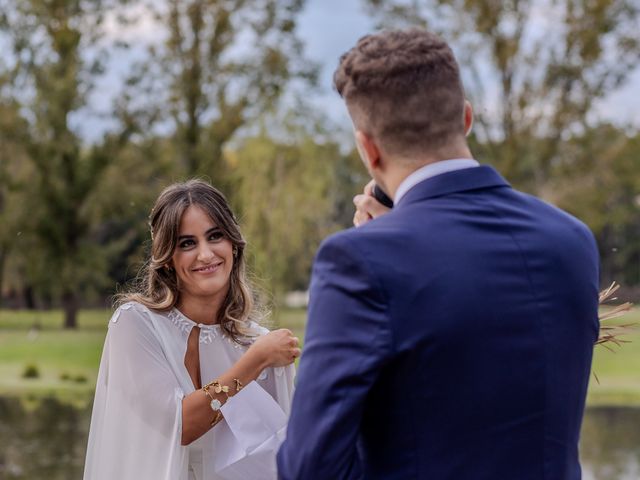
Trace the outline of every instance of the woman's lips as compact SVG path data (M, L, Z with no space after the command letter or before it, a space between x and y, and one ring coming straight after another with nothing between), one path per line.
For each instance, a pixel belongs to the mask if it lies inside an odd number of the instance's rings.
M212 273L218 270L218 269L222 264L224 262L217 262L219 263L214 263L209 265L193 269L194 272L207 274L208 273Z

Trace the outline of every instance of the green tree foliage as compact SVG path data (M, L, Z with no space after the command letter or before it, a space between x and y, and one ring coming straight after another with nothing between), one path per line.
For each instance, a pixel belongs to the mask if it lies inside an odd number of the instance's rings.
M518 186L532 192L541 193L549 180L564 160L564 143L569 138L597 125L596 102L622 85L636 66L640 55L640 38L636 29L640 22L640 6L636 0L560 0L556 1L488 0L365 0L366 4L385 26L412 25L425 26L442 34L455 50L464 73L467 92L476 108L475 145L477 154L485 161L496 164L505 175Z
M336 166L344 161L338 145L329 141L322 141L299 127L290 126L286 141L273 138L263 129L258 136L245 139L229 156L230 167L236 185L234 195L236 207L243 232L249 243L249 250L254 268L260 278L266 281L272 292L277 295L291 289L306 289L312 260L316 250L323 238L338 228L336 223L335 194L339 187Z
M304 59L301 42L296 33L296 18L303 5L304 0L168 0L152 9L160 29L165 31L166 41L161 45L154 45L150 50L150 59L141 66L130 82L137 89L152 93L155 102L151 109L159 108L163 110L152 117L174 125L173 143L177 157L188 176L204 176L211 179L219 186L225 181L224 147L235 134L253 119L274 108L292 79L313 84L315 77L315 67Z
M30 242L32 248L24 262L28 265L27 277L44 295L60 299L65 311L65 327L75 328L79 296L87 292L87 287L103 284L106 278L108 256L102 252L99 237L99 224L90 205L108 167L127 143L131 132L125 128L119 133L106 136L102 142L90 148L84 148L78 135L72 127L71 120L86 104L95 76L100 73L102 65L98 46L102 17L106 8L104 2L53 0L5 1L1 5L6 13L3 30L10 38L16 63L15 88L21 90L14 97L20 106L21 122L27 122L26 132L21 138L21 145L33 168L33 175L23 200L28 210L22 221L33 235Z
M228 162L223 159L223 148L239 130L250 128L253 120L276 110L287 86L294 82L307 87L315 82L315 67L304 60L294 21L304 2L287 0L157 2L150 7L164 42L151 48L149 60L139 65L122 95L118 96L112 114L120 129L90 146L84 145L73 120L88 116L88 99L107 64L103 28L106 16L128 21L119 14L143 2L40 0L0 0L1 37L9 41L11 68L0 68L0 93L6 83L12 88L0 108L3 142L0 190L0 214L8 227L14 219L15 228L3 230L0 255L0 270L11 270L12 288L26 293L27 304L62 304L66 312L65 325L73 328L80 298L86 302L93 291L112 292L113 282L123 283L136 273L149 238L146 218L153 199L166 184L196 175L211 179L233 198L239 184L250 180L244 165L229 174ZM284 280L278 270L276 285L303 284L300 272L307 268L319 235L311 231L305 253L310 258L292 274L293 281ZM320 231L320 223L332 221L318 203L316 225L311 225L311 214L293 225L300 239L308 226ZM292 187L295 175L310 171L313 158L305 170L296 167L281 189L277 201L286 201L287 193L300 197L301 192ZM274 148L290 156L294 147L273 141ZM19 231L21 254L8 255ZM304 251L299 241L293 243L290 259ZM322 186L332 167L328 166L316 179ZM1 208L15 189L12 208ZM310 188L310 204L318 200L317 192ZM309 137L304 147L309 150L313 142ZM29 182L15 183L28 175ZM321 201L330 204L326 194Z
M19 115L19 105L10 98L0 98L0 223L1 227L0 232L0 294L5 291L5 276L10 263L12 251L17 248L22 249L26 247L24 240L27 236L22 230L21 220L27 213L23 199L33 173L33 168L27 161L22 144L27 127L26 123Z
M596 235L600 246L603 283L610 283L615 280L627 286L640 285L640 134L630 136L610 125L586 131L584 135L571 139L569 146L571 160L566 166L566 171L554 178L549 185L549 191L554 192L552 200L588 223Z
M305 60L295 25L303 0L165 0L158 2L107 0L0 0L0 149L0 292L21 291L27 305L64 305L67 326L74 326L77 305L111 295L115 286L135 276L149 242L147 218L152 203L163 186L190 176L204 176L225 192L239 216L255 269L277 295L291 289L305 289L313 256L320 241L332 231L352 225L352 198L369 179L356 153L340 147L351 144L303 100L315 83L315 67ZM603 279L640 283L638 136L634 130L598 124L596 103L623 83L638 57L638 9L630 0L533 2L475 0L365 1L385 25L427 24L451 40L461 62L477 116L474 150L481 160L494 163L519 187L537 193L587 220L598 237L603 257ZM142 4L149 6L159 39L133 71L121 95L115 99L110 119L114 129L89 146L82 141L77 125L91 116L89 99L106 66L106 51L112 47L105 26L139 12ZM541 5L550 8L554 15L540 15Z

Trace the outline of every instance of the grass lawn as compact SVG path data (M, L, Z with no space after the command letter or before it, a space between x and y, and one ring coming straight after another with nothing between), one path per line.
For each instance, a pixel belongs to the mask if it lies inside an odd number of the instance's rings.
M97 376L101 353L108 322L111 314L110 310L84 310L80 312L78 320L79 328L75 331L62 330L63 316L61 311L40 312L0 310L0 396L18 396L35 397L52 396L82 405L91 400ZM285 310L275 314L268 323L269 328L284 327L289 328L302 339L304 334L305 310ZM24 371L31 366L35 367L38 372L38 378L23 378Z
M621 323L636 323L635 332L623 338L629 342L619 347L614 347L612 352L601 346L596 347L594 354L593 371L599 382L592 376L587 401L589 405L631 405L640 406L640 308L637 308L617 321Z
M30 397L53 396L83 405L91 399L110 311L104 310L83 310L79 316L79 330L67 332L59 327L63 324L62 311L44 312L16 311L2 310L0 314L0 396L23 396ZM640 405L640 329L626 338L631 342L613 352L597 346L594 359L594 371L599 379L599 384L592 377L588 399L590 405ZM304 335L305 310L284 310L276 311L269 327L287 327L302 339ZM23 378L24 370L31 365L36 366L39 378ZM637 322L640 326L640 308L623 318L624 322Z
M54 396L83 403L91 399L95 383L109 312L104 310L85 310L79 314L79 329L75 331L62 330L63 318L61 311L42 312L2 310L0 314L0 395ZM29 366L33 366L38 370L39 378L23 378L23 374Z

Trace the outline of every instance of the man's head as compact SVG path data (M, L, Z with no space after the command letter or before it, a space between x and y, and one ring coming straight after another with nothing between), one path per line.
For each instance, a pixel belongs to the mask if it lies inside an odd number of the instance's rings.
M471 124L471 110L465 99L457 63L449 46L436 35L420 29L411 29L404 31L390 31L362 37L353 48L341 57L339 66L334 75L334 82L337 90L344 99L354 124L358 146L363 156L368 157L370 146L366 141L371 141L378 150L381 157L397 159L408 167L412 164L414 168L427 162L449 158L452 153L466 147L465 136Z

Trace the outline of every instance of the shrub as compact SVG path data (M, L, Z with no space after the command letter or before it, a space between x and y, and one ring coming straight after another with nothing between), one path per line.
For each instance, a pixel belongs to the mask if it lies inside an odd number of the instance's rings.
M22 374L22 377L28 379L33 379L38 378L40 377L40 373L38 367L34 364L30 364L25 367Z

